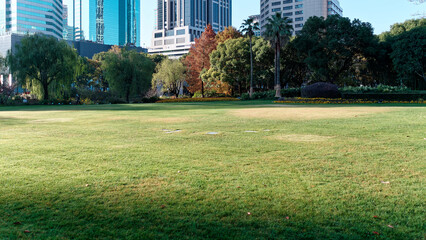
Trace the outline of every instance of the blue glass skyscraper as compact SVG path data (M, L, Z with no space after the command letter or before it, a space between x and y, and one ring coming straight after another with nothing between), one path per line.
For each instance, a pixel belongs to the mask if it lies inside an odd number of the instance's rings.
M73 18L81 18L80 25L74 26L77 29L82 29L82 41L83 39L105 44L116 45L140 45L140 0L74 0L74 4L76 12ZM76 9L79 5L81 9Z
M29 33L41 33L53 36L57 38L62 38L63 26L63 9L62 0L12 0L14 1L6 0L0 0L0 35L6 33L20 33L24 34Z

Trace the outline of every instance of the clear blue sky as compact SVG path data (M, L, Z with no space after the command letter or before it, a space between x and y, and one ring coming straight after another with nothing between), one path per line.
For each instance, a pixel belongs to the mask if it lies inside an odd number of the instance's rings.
M344 16L352 19L357 18L363 21L372 23L376 34L389 30L390 26L395 23L404 21L413 18L419 18L419 15L424 17L426 14L426 4L416 5L406 0L339 0L344 11ZM146 46L150 46L151 34L154 27L155 15L154 11L156 7L157 1L153 0L141 0L142 22L142 36L141 43ZM260 0L233 0L233 25L238 28L244 19L251 15L259 14L260 10ZM64 0L64 3L70 5L71 0Z

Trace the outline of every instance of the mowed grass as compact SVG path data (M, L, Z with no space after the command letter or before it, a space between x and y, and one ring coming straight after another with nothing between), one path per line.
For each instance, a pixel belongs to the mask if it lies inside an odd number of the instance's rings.
M426 108L421 106L290 106L278 107L267 102L164 104L129 105L0 107L0 239L425 239ZM168 130L182 130L167 134ZM207 135L215 131L218 135Z

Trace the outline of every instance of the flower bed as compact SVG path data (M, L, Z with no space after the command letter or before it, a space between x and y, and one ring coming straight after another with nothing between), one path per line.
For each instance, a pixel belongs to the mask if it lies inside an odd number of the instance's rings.
M235 98L228 97L225 97L221 98L185 98L169 99L165 99L157 101L156 103L172 103L189 102L205 102L224 101L239 101L239 99Z
M297 103L304 104L365 104L386 103L411 103L422 104L426 104L426 100L408 101L378 101L374 100L352 99L344 99L340 98L336 99L318 98L289 98L284 100L276 101L273 103L284 104L299 104Z

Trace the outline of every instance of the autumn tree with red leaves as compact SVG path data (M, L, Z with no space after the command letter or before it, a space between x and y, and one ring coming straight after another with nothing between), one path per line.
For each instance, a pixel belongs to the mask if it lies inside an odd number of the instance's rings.
M186 81L189 86L188 89L192 94L200 90L202 95L204 98L204 84L199 74L205 69L210 69L210 58L209 56L212 51L216 49L217 45L216 34L213 30L210 24L207 26L199 39L195 39L195 44L192 45L187 56L184 61L187 68L187 76Z

